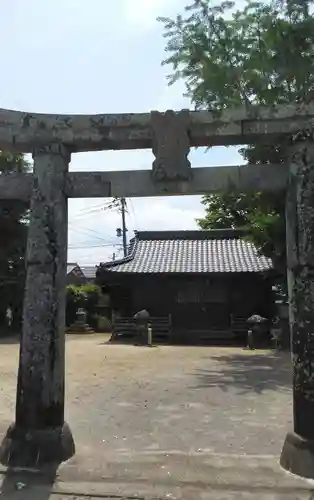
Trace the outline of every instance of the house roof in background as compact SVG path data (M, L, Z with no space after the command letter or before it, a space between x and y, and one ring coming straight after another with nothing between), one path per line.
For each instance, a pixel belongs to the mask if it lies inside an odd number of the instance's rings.
M94 279L96 278L96 274L97 268L96 266L81 266L81 269L83 273L87 279Z
M87 279L95 279L96 277L97 266L91 266L93 265L87 266L81 266L77 263L67 263L67 275L68 275L74 271L76 273L83 276Z
M112 262L101 264L100 271L114 273L151 274L186 273L190 274L205 273L241 273L270 271L273 267L271 259L259 254L255 246L251 243L243 239L246 232L226 229L228 230L196 231L146 231L136 232L134 238L130 241L129 254L126 258Z
M69 274L75 269L79 267L77 263L67 263L67 275Z

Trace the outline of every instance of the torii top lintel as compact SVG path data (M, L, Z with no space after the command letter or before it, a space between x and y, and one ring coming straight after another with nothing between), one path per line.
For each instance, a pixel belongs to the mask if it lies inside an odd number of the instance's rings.
M0 109L0 149L24 152L31 152L37 147L53 143L63 143L73 152L108 150L138 149L153 148L153 142L152 113L105 114L91 115L70 115L42 114ZM308 125L314 118L314 103L298 104L282 105L275 107L244 107L226 110L219 114L208 111L191 111L185 110L185 119L188 112L187 129L191 146L210 146L254 143L266 138L272 139L276 136L290 134ZM165 112L172 114L180 115L180 112Z

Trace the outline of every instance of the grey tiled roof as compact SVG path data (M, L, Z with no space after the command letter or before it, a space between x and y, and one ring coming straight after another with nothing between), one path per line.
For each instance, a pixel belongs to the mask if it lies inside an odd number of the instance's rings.
M262 272L272 269L272 261L264 256L259 255L254 245L242 239L243 232L228 230L217 230L213 231L173 231L137 232L135 237L130 243L129 256L119 261L101 264L100 271L120 273L217 273Z
M78 267L78 264L76 263L67 263L67 275L71 273L74 269Z
M78 263L67 263L67 275L69 274L76 269L85 276L86 279L95 279L96 277L97 266L81 266L80 267Z
M97 268L96 266L81 266L81 269L84 275L87 279L94 279L96 278L96 274Z

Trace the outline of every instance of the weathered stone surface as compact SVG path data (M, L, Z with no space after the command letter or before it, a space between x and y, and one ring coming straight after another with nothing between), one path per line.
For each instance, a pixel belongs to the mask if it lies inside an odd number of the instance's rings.
M179 113L169 110L164 113L156 111L151 112L151 123L153 130L153 139L152 150L155 157L153 164L152 176L155 181L185 181L190 179L191 175L191 164L188 158L190 147L189 131L190 117L188 110L183 110Z
M112 178L115 178L116 174L120 174L120 185L121 192L126 189L134 172L130 171L124 172L70 172L67 177L66 193L69 198L103 197L112 197Z
M32 152L33 148L53 142L60 142L66 144L72 152L99 150L140 149L152 148L153 132L151 125L151 117L149 113L135 114L63 115L40 114L23 112L1 109L0 114L0 149L12 149L24 152ZM207 146L255 143L268 137L271 141L276 136L290 134L304 127L308 120L314 117L314 103L284 105L273 107L242 107L223 111L220 115L207 111L189 111L190 129L190 146Z
M314 441L302 438L302 437L295 433L292 432L287 434L280 459L280 465L285 469L299 476L314 479Z
M0 448L0 460L3 465L14 467L39 468L46 465L59 464L67 460L73 456L75 452L75 446L71 431L68 425L66 423L61 427L56 427L45 429L29 429L21 428L14 424L9 428Z
M289 187L287 197L287 252L290 326L291 330L294 374L293 379L294 421L294 432L304 442L308 442L307 453L314 453L314 448L308 444L314 441L314 290L314 137L313 128L308 128L294 135L292 143ZM288 443L284 446L282 464L296 464L296 460L290 460L287 452L296 449L291 444L291 439L287 437ZM293 472L300 473L293 468ZM311 477L314 477L314 469ZM314 463L314 454L312 458Z
M153 182L150 170L122 171L76 172L70 172L67 176L66 195L71 198L102 197L141 197L184 194L190 195L231 190L235 192L254 191L278 191L286 189L288 180L288 167L283 164L259 164L257 165L246 165L198 168L192 168L193 175L190 181L165 181ZM31 195L32 178L31 174L25 175L20 174L18 177L0 176L0 198L7 199L14 199L18 198L29 199Z
M12 452L18 454L18 447L23 441L21 435L32 435L40 431L44 434L54 434L56 429L62 429L64 425L64 361L65 339L65 298L67 247L67 199L65 191L67 174L70 157L66 149L60 145L51 145L34 151L33 191L31 201L31 212L26 257L26 287L24 299L23 324L21 342L18 378L15 427L9 438ZM8 437L3 442L0 455L5 457L8 452ZM40 454L46 456L42 448ZM23 456L22 449L19 454Z

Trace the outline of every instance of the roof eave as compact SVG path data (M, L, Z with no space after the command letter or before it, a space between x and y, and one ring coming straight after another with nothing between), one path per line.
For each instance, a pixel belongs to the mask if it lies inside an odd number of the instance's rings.
M108 278L110 276L122 277L149 276L206 276L213 276L248 275L255 275L276 274L276 271L273 269L267 269L255 271L233 271L211 272L138 272L116 271L112 271L104 269L99 272L98 279L100 280L104 277Z

